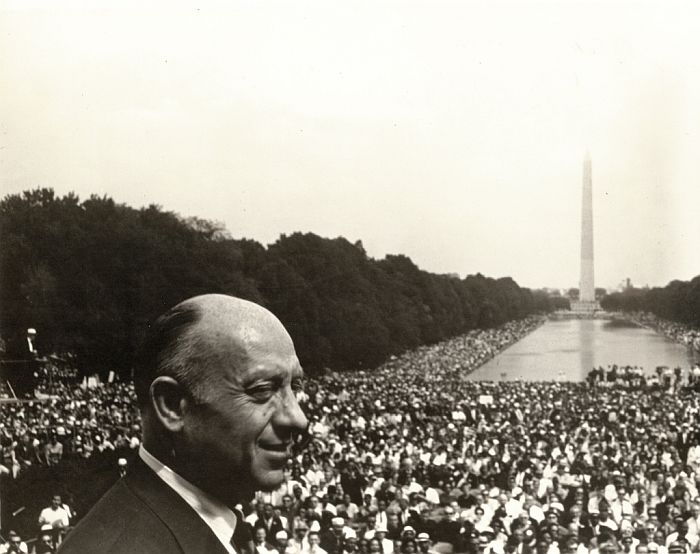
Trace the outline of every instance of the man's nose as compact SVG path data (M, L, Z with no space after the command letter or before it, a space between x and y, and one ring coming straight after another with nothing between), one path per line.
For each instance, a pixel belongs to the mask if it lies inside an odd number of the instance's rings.
M281 426L288 428L293 433L306 433L309 425L309 422L300 406L295 394L291 389L288 389L283 396L281 405L277 413L276 423Z

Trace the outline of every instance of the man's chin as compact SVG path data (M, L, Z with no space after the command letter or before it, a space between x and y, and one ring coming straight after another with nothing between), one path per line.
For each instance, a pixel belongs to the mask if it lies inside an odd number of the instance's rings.
M283 468L268 468L263 471L262 469L255 475L258 486L258 490L265 491L272 491L278 488L285 480Z

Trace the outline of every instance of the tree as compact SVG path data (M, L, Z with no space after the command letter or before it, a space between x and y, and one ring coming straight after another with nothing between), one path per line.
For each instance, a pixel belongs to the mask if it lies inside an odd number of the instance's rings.
M137 210L105 196L93 196L83 201L71 193L62 197L45 188L5 197L0 203L0 231L2 235L0 295L0 335L6 339L31 327L38 327L46 351L74 352L84 372L115 370L128 373L140 338L140 329L163 311L190 296L214 292L234 295L260 303L273 311L288 328L305 369L372 367L392 355L422 344L437 342L475 328L495 326L540 310L553 310L553 306L509 278L492 279L479 274L462 279L454 275L437 275L420 269L405 255L388 255L379 261L369 257L360 241L323 238L311 233L284 235L267 248L250 239L234 239L221 224L194 217L185 218L154 205ZM677 293L685 297L685 287Z

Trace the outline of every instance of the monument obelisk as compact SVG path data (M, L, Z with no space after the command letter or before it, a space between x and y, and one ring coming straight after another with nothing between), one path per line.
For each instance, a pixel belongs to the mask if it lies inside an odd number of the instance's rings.
M579 295L579 300L574 309L578 311L594 311L598 308L595 296L594 275L593 223L592 196L592 164L590 154L586 152L583 165L582 199L581 216L581 249Z

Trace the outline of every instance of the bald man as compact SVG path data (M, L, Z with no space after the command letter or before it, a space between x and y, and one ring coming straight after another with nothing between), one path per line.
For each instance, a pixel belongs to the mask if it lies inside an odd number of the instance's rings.
M274 314L253 303L225 295L205 295L186 300L160 317L150 328L135 368L135 386L142 418L143 440L137 465L107 493L66 538L60 550L62 554L99 552L105 554L244 553L251 537L242 532L244 521L234 507L251 499L257 490L275 490L284 480L283 470L294 446L304 439L308 423L295 397L302 387L303 373L289 335Z

